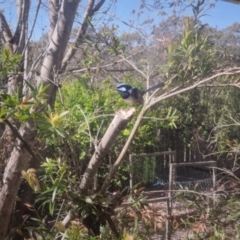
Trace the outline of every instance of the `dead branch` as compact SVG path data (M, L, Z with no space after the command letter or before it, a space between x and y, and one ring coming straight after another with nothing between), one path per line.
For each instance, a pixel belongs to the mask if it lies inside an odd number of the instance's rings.
M126 58L123 56L121 56L123 60L124 60L130 65L138 72L145 78L147 78L147 75L136 66L130 59Z
M62 223L62 224L65 228L69 226L70 222L76 217L76 215L74 211L75 210L70 210L63 220Z
M143 52L147 50L143 49L140 50L138 51L132 54L131 54L127 57L123 57L120 59L116 61L112 61L112 62L107 64L95 67L79 68L75 68L69 69L59 75L61 77L69 73L79 73L89 71L94 71L104 69L106 71L110 71L106 68L111 67L117 64L125 61L130 59L138 54L142 53ZM132 68L134 69L130 69L127 71L132 71L137 69L137 66L136 66ZM154 47L156 45L149 47L149 49ZM117 71L116 69L115 71Z
M108 175L105 180L101 188L100 192L101 194L105 194L106 191L109 186L110 183L113 177L117 171L120 164L127 151L127 150L133 139L141 122L141 121L147 110L145 106L146 105L144 105L135 123L130 135L127 140L127 141L124 146L118 158L114 164Z
M127 124L132 118L135 112L135 108L131 108L129 109L121 110L117 112L113 120L109 126L99 145L97 147L90 161L81 181L80 186L81 194L86 194L89 189L89 186L102 160L108 152L108 151L114 143L116 139L120 133L125 127Z

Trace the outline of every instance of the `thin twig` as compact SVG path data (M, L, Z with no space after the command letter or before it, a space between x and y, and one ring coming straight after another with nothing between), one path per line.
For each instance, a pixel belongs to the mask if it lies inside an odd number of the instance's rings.
M147 75L136 66L132 61L127 58L126 58L123 56L120 57L127 62L129 64L138 72L145 78L147 79Z
M26 50L26 48L27 48L31 38L34 30L35 28L36 23L40 8L41 2L41 0L39 0L36 12L34 19L34 20L30 33L25 45L24 49L22 53L22 57L23 56Z

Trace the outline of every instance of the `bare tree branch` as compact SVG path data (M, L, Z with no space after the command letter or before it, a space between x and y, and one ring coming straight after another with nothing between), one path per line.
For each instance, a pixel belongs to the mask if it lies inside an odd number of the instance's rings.
M119 71L121 70L117 70L107 69L107 68L115 65L122 62L126 61L130 63L132 61L128 60L135 56L147 50L143 49L144 50L139 49L139 51L135 52L127 57L122 57L121 55L121 59L117 60L118 61L113 61L110 63L103 65L95 67L79 68L75 68L69 69L64 72L60 74L60 78L61 77L69 73L79 73L87 71L94 71L103 69L107 71ZM136 72L137 66L136 66L132 68L134 69L128 69L125 71L131 71L135 70ZM156 45L152 46L149 49L154 47ZM144 76L144 72L142 75ZM140 69L139 71L141 71Z
M36 23L40 8L41 4L41 2L43 1L39 0L37 8L35 15L34 20L32 27L32 28L28 37L27 41L26 41L24 49L22 54L24 54L26 50L26 49L28 46L30 40L32 36Z
M81 194L86 194L89 189L89 187L94 176L103 158L107 153L110 148L120 133L125 127L130 120L131 120L135 113L135 108L129 108L131 109L122 110L118 111L115 116L104 135L100 143L97 147L92 157L84 174L80 184L80 188Z
M79 73L87 71L95 70L106 69L108 67L110 67L116 65L116 64L124 61L124 59L121 59L115 62L109 63L105 65L101 66L86 68L73 68L68 70L60 75L61 76L65 75L69 73Z
M10 42L10 40L11 40L13 36L8 24L4 15L1 9L0 11L0 23L2 30L3 37L3 41L6 43Z
M147 75L136 66L132 61L128 59L123 56L121 56L122 58L123 59L130 65L138 72L145 78L147 78Z
M158 97L154 99L152 94L148 100L147 100L143 106L141 111L127 140L122 150L113 166L103 184L100 191L101 194L104 194L109 186L109 185L111 181L118 169L135 135L140 124L142 119L146 113L148 109L163 100L168 98L193 89L209 81L217 78L221 76L230 75L235 75L240 73L240 68L232 68L216 74L210 77L202 79L203 80L196 81L196 83L188 87L178 90L176 90L180 88L178 87L177 87L167 93L165 93Z
M198 86L196 86L200 88L201 87L226 87L230 86L240 88L240 82L236 83L232 83L218 84L206 84Z
M42 61L45 56L48 46L49 45L47 45L43 52L39 55L33 63L32 62L31 68L26 78L24 79L27 81L31 83L31 79L33 74L37 68L40 62L42 62ZM26 90L27 92L27 89L23 90L24 94ZM27 95L26 93L25 95Z
M29 61L28 63L29 51L29 42L33 33L33 31L35 27L36 22L40 8L41 2L41 0L39 0L38 3L37 9L36 12L34 19L34 20L31 31L30 30L30 35L28 36L27 37L28 33L28 26L26 22L26 26L25 29L26 33L25 34L27 39L24 44L25 44L22 54L23 57L24 55L24 79L26 79L28 75L28 65ZM26 89L26 86L22 87Z
M212 75L211 77L205 78L199 81L196 81L195 83L188 87L178 90L174 89L170 91L162 96L156 97L158 98L154 98L148 103L147 104L147 108L149 108L153 106L159 102L163 100L171 97L182 93L193 89L206 83L212 80L216 79L221 76L231 75L235 75L239 73L240 73L240 68L231 68L222 72Z
M105 194L110 184L110 183L118 169L118 168L120 165L135 135L143 117L145 114L147 110L145 106L146 105L144 105L135 123L130 135L129 136L122 150L113 166L105 180L101 188L100 192L101 194Z
M23 1L22 6L23 10L22 11L22 15L21 19L22 19L21 29L21 33L19 41L19 47L21 52L25 46L28 32L28 19L30 7L30 0L25 1Z
M49 38L49 42L50 41L53 33L56 26L56 25L58 18L58 13L61 5L59 0L48 0L49 4L49 19L50 23L49 36L48 34Z
M88 3L85 13L84 19L82 24L77 33L77 35L75 39L73 44L71 44L71 46L65 56L62 62L61 69L61 71L65 71L66 68L69 62L75 54L77 51L78 47L80 44L83 38L86 33L89 23L90 20L93 16L101 7L104 4L105 0L100 0L96 6L94 7L95 0L89 0Z
M20 53L23 49L25 45L26 31L26 27L28 23L28 18L30 6L30 0L17 0L18 21L16 29L13 37L10 42L12 44L14 52L16 52Z

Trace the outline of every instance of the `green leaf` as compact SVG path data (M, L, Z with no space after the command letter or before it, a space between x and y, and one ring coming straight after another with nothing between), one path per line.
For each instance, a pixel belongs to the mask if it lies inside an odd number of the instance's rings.
M122 133L123 133L124 136L129 136L130 134L130 130L128 129L124 129Z
M60 116L61 117L62 117L68 114L69 112L70 111L65 111L61 113Z
M58 188L56 187L53 192L52 197L52 202L54 202Z

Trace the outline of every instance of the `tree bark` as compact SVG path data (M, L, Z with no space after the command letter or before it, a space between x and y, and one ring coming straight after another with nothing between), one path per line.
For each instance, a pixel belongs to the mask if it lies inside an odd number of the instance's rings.
M16 30L13 37L10 42L12 44L14 52L20 54L22 51L24 47L25 43L26 31L25 33L26 27L26 26L28 23L28 18L30 6L30 0L17 0L17 3L18 21L17 25Z
M69 61L70 61L77 51L79 45L80 45L83 38L88 28L90 20L95 13L96 12L100 9L103 4L104 4L105 0L100 0L96 5L94 8L94 4L95 0L89 0L88 3L87 7L85 11L85 14L83 22L77 33L77 35L72 45L67 52L62 62L61 71L64 71L66 68Z
M121 110L117 112L113 120L104 135L100 143L94 153L92 157L84 174L80 184L80 188L81 194L87 194L87 192L95 174L96 174L98 168L101 163L101 161L108 152L111 147L120 133L126 126L128 122L132 119L136 110L135 108L131 108L129 109Z
M0 11L0 22L2 30L2 35L4 43L8 43L12 38L12 33L8 24L6 20L5 16L4 16L2 11Z
M21 183L21 173L23 169L25 169L30 158L30 154L24 147L24 143L18 139L14 148L13 149L11 156L5 170L3 180L3 185L0 194L0 240L4 240L5 238L12 212L16 201L16 197L19 187ZM26 139L30 140L32 136L28 134L29 130L28 127L30 126L26 126L20 130L20 133L26 141Z
M50 15L50 27L49 36L50 40L43 62L38 81L44 85L50 84L46 92L46 96L49 104L53 107L55 100L58 83L58 74L67 46L80 0L48 0L51 12ZM17 194L21 181L21 171L26 168L29 160L32 155L26 149L22 141L16 139L14 147L4 172L4 179L2 188L0 194L0 240L5 239L9 223L16 199ZM0 22L2 26L4 38L4 42L9 42L11 48L15 52L21 53L25 47L22 43L25 43L25 30L29 11L30 1L28 0L17 0L19 15L17 28L13 36L3 14L0 11ZM35 140L36 133L33 131L34 127L31 120L23 125L19 131L19 133L28 145ZM98 11L104 1L104 0L100 0L95 7ZM15 82L12 89L16 86Z
M48 100L51 105L54 104L56 92L56 87L53 83L55 71L57 72L62 60L64 52L65 52L70 35L79 0L72 1L64 0L62 3L57 23L53 33L52 39L49 45L48 51L43 62L40 81L44 84L50 83L50 86L47 92ZM27 164L30 158L30 154L25 149L22 142L16 139L16 144L12 152L4 173L4 177L3 186L0 193L0 240L5 239L10 219L16 199L17 194L21 181L21 171L27 167ZM22 128L19 132L24 140L28 143L34 141L36 133L32 131L33 127L29 121ZM14 45L13 49L16 49L16 45L21 38L17 35L20 33L19 26L15 33L15 39L13 36Z
M106 191L110 184L122 161L133 139L141 122L143 117L147 111L147 109L145 105L144 105L135 123L130 135L129 136L122 150L113 166L105 180L101 188L100 192L101 194L105 194Z
M54 105L56 94L58 84L57 79L58 71L60 68L64 53L66 49L70 36L73 24L78 6L80 0L73 0L71 1L67 0L63 0L60 8L58 14L58 19L52 34L52 37L49 44L46 55L44 59L43 64L41 68L41 72L39 81L45 85L50 84L49 88L47 89L46 93L48 97L48 103L52 106Z
M51 40L53 34L58 18L58 14L60 7L60 1L58 0L48 0L49 6L49 19L50 25L49 36L49 40Z

